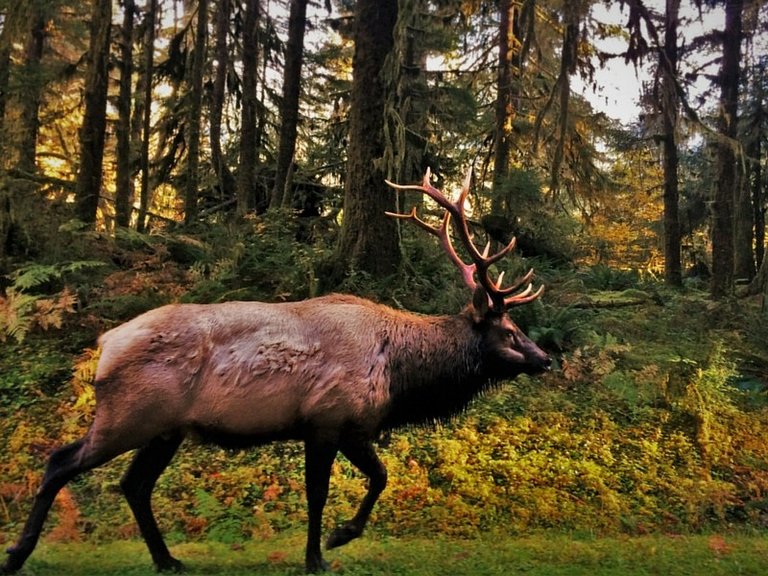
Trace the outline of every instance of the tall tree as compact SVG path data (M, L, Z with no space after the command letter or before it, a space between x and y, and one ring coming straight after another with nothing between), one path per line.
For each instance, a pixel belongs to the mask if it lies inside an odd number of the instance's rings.
M154 69L154 50L156 31L156 14L158 10L158 0L147 0L145 11L145 30L143 70L141 76L143 83L141 87L143 92L137 105L137 117L141 116L141 148L139 158L139 163L141 174L138 217L136 227L139 232L143 232L146 228L150 197L150 163L149 156L151 132L151 123L152 81Z
M42 63L48 19L44 6L37 2L31 5L31 27L24 50L24 62L23 79L24 91L19 98L21 129L18 147L18 157L17 166L19 170L28 173L35 172L36 166L37 144L40 126L39 114L43 88L43 78Z
M510 0L500 0L500 18L498 48L497 88L496 103L494 163L494 212L501 213L504 208L502 204L502 195L499 188L509 175L509 168L512 127L515 115L513 100L513 66L516 47L520 45L518 18L518 8L517 3Z
M521 121L530 110L525 108L527 99L524 95L525 68L529 51L535 39L536 0L511 1L507 0L500 0L500 12L496 84L494 156L494 167L492 209L494 219L502 216L506 218L504 236L510 232L510 215L517 199L513 198L515 187L509 184L510 166L514 156L516 165L521 158L513 153L520 148L521 133L527 131L520 129Z
M242 99L238 177L237 182L237 214L241 217L253 208L253 195L258 155L257 142L257 83L259 62L258 57L258 29L260 17L260 0L245 0L242 45Z
M11 58L11 51L13 42L12 33L13 28L11 17L12 13L9 8L9 13L5 14L2 28L0 30L0 157L4 157L5 141L6 137L5 116L10 76Z
M339 272L345 274L351 270L364 272L379 278L395 273L401 259L395 222L384 213L395 209L394 196L384 183L386 175L383 171L384 144L383 123L387 84L381 72L393 46L393 32L398 14L398 0L358 0L355 12L355 50L353 60L353 78L349 124L347 176L344 189L344 218L336 254Z
M398 19L393 32L393 50L389 61L394 68L383 73L392 78L394 86L386 91L384 135L385 133L385 155L384 170L390 179L400 182L415 182L421 179L427 166L438 168L431 153L431 140L432 128L429 117L430 106L435 104L431 97L427 77L427 60L439 38L439 31L423 0L416 0L408 2L400 2L398 9ZM418 204L424 201L421 194L406 194L407 202Z
M106 112L108 85L108 71L112 9L112 0L93 0L92 13L90 25L90 37L84 93L85 106L83 120L79 131L80 167L77 176L75 194L76 216L85 223L94 223L96 219L102 180L106 122Z
M228 39L232 6L231 0L218 0L215 22L215 54L216 68L210 98L210 137L211 159L218 182L221 198L226 199L234 197L236 184L234 177L225 160L221 144L223 111L225 100L226 82L230 64L229 47Z
M664 254L665 266L664 271L665 281L672 286L682 285L681 254L681 237L679 216L678 167L679 163L677 135L679 102L677 94L678 46L677 38L679 21L680 0L666 0L664 38L664 44L659 51L660 62L657 69L661 79L661 96L658 100L662 117L663 130L664 210Z
M560 64L560 72L556 82L559 97L558 140L553 155L550 184L550 194L553 199L559 194L561 170L563 162L566 141L568 134L569 112L569 105L571 92L570 83L570 76L576 72L580 22L588 8L588 2L584 0L574 0L566 3L564 8L563 37Z
M206 49L208 14L208 0L198 0L195 29L195 37L188 86L188 101L186 124L187 162L184 200L185 211L184 220L185 224L190 224L196 221L199 209L198 202L198 196L200 181L200 151L202 119L202 102L204 74L204 70L206 59Z
M766 63L768 57L764 57L752 67L751 87L749 113L746 119L746 133L747 175L745 184L751 191L753 211L755 256L756 264L759 268L764 260L765 244L765 194L763 176L763 166L764 142L768 137L768 115L766 111L765 91L766 87Z
M126 228L130 222L133 192L132 177L133 167L131 147L131 124L133 64L133 37L135 6L134 0L122 0L124 14L120 40L120 80L117 104L118 119L116 130L116 172L115 195L115 224Z
M713 299L720 299L732 293L734 274L734 236L733 213L735 189L738 184L736 161L737 118L742 34L742 20L743 0L727 0L725 8L725 25L722 35L722 59L718 81L720 88L719 117L719 133L715 143L717 172L712 205L712 276L710 289Z
M291 0L288 30L288 39L286 48L282 99L280 107L280 128L275 181L271 196L270 207L284 206L289 208L292 203L291 184L289 180L289 176L294 159L298 123L302 68L304 55L304 38L306 26L306 16L308 0Z

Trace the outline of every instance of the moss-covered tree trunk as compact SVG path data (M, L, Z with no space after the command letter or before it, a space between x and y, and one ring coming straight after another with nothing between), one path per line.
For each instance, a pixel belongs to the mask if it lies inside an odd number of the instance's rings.
M493 213L503 214L507 203L502 190L503 185L509 175L509 167L512 130L515 114L513 99L513 64L516 47L520 44L517 36L518 6L511 0L500 0L500 18L498 49L497 86L495 128Z
M660 53L661 95L660 101L663 125L664 217L664 231L665 283L679 287L682 283L681 256L681 238L679 218L678 168L679 162L676 133L678 123L677 68L678 53L677 40L680 0L666 0L664 48Z
M352 270L368 273L376 279L395 273L401 260L395 221L384 214L395 208L394 193L385 185L383 123L387 84L382 74L385 61L393 46L393 32L398 12L398 0L358 0L355 16L355 50L353 62L353 79L349 125L347 177L345 182L344 217L340 240L336 252L337 273L345 274Z

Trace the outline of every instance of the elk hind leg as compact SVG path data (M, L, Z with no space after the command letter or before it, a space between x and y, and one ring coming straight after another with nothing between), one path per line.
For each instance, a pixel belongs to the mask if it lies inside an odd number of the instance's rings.
M356 467L368 477L369 481L368 489L355 516L350 520L337 528L332 532L327 541L326 546L330 549L341 546L358 537L362 534L374 506L380 495L386 487L387 479L387 471L383 464L378 457L371 442L357 442L343 445L340 449L343 455Z
M115 454L97 450L90 441L90 436L85 437L54 451L48 459L42 483L35 496L32 508L27 521L17 542L7 550L8 557L0 569L0 573L10 574L20 569L37 544L47 516L58 492L71 480L79 474L95 467L113 458Z
M132 511L149 550L157 571L183 571L183 566L181 562L172 557L162 536L151 508L151 494L158 478L168 465L177 451L183 439L183 434L175 434L168 436L160 436L153 439L146 445L138 449L131 464L122 479L120 485Z

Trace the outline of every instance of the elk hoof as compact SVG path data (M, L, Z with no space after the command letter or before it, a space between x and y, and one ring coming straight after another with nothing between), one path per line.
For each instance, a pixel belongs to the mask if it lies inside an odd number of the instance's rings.
M346 524L336 528L327 539L326 545L327 549L332 549L346 544L350 541L360 536L362 532L359 528L351 524Z
M9 555L5 562L0 567L0 574L4 575L8 574L12 574L18 571L22 567L24 560L19 561L16 557L18 554L17 546L12 546L6 549L6 553Z
M168 559L156 564L156 572L164 572L181 573L187 570L182 562L174 558L169 556Z
M316 574L324 572L330 570L330 565L321 556L319 557L306 558L306 563L305 570L307 574Z

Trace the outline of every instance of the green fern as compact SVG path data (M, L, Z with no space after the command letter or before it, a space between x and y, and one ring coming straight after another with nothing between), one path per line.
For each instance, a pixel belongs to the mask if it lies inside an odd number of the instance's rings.
M36 326L46 330L52 327L60 328L63 322L64 314L73 312L77 300L74 292L65 286L50 290L53 294L40 294L42 287L52 283L62 283L71 275L104 266L105 262L84 260L46 265L34 263L21 267L8 276L12 281L12 285L7 288L4 296L0 293L0 342L10 337L22 342L32 328Z
M51 282L56 282L64 280L68 275L100 267L105 266L104 262L98 261L84 260L46 265L34 263L23 266L8 276L13 282L12 287L19 291L28 291L39 287Z

